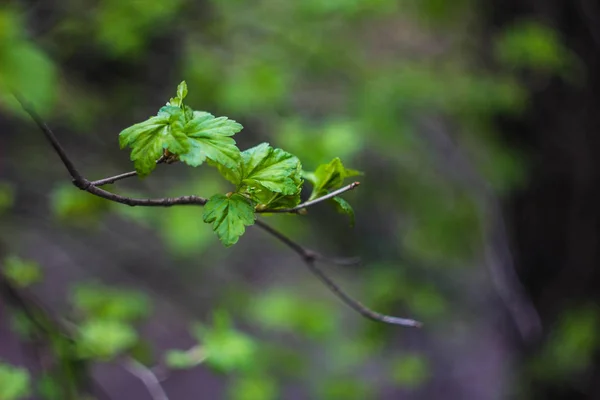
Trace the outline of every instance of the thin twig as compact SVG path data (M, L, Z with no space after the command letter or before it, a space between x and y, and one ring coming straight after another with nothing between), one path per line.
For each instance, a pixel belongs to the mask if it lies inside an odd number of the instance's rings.
M169 400L168 396L162 386L160 381L153 371L138 361L130 357L122 364L127 370L140 379L147 389L153 400Z
M13 94L22 107L30 116L38 126L41 129L52 146L57 153L72 178L75 185L78 186L84 182L84 178L80 174L72 162L69 158L52 131L27 101L14 91Z
M422 327L421 323L415 320L390 316L379 313L372 310L348 295L314 263L319 259L319 255L310 250L305 248L269 225L260 220L256 220L255 224L285 244L299 255L303 260L311 272L316 276L335 294L346 304L363 316L369 319L380 322L410 327Z
M354 189L360 185L360 182L354 182L352 183L325 195L315 199L307 201L296 206L292 208L269 210L271 209L259 210L255 211L258 213L297 213L301 210L314 205L335 197L346 192Z
M94 181L90 182L93 186L99 187L108 184L112 184L117 181L133 177L138 175L137 171L132 171L120 174L115 176L109 177ZM165 157L161 156L156 162L157 165L162 163L165 161Z
M137 176L137 171L132 171L125 173L121 174L111 177L105 178L95 181L89 182L94 186L99 187L107 184L111 184L116 182L117 181L131 177L136 176Z
M67 155L64 149L52 131L36 112L19 96L15 94L15 96L25 110L31 117L45 135L47 139L58 154L73 180L75 186L92 194L111 201L132 206L156 206L165 207L177 205L205 205L208 200L198 196L185 196L172 198L150 199L139 199L126 197L112 193L95 186L92 182L84 178L78 171ZM414 320L389 316L373 311L348 295L319 268L314 264L318 260L328 260L315 252L305 248L269 225L257 219L255 224L285 244L301 256L309 269L316 276L345 303L364 317L376 321L391 324L413 327L420 327L421 323ZM306 202L294 208L304 208L333 197L358 186L358 182L353 183L318 199ZM135 176L131 173L127 173L123 178Z

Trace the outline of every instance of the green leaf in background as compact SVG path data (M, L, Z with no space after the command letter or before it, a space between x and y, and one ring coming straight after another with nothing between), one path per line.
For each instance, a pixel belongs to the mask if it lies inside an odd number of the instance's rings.
M593 363L594 351L599 348L600 342L597 333L600 328L600 319L597 304L590 304L567 309L562 314L551 331L548 339L539 355L532 361L530 368L535 376L547 379L562 379L567 378L577 373L582 373Z
M143 293L135 291L115 288L95 283L84 283L74 287L72 295L72 301L77 309L88 318L113 320L122 321L134 321L146 317L150 311L150 306L148 297Z
M0 400L18 400L27 398L30 394L30 389L31 385L29 373L26 369L15 367L6 363L0 362Z
M221 117L215 118L212 114L205 112L194 111L192 120L188 121L183 130L188 137L189 149L185 154L180 154L180 160L191 166L195 167L201 165L207 158L211 160L215 163L220 164L229 169L233 169L237 168L240 158L240 152L235 144L235 140L229 137L242 130L242 125L225 117Z
M336 326L338 322L335 312L328 304L314 299L310 299L297 295L290 290L277 289L264 292L252 301L250 311L252 321L258 323L264 328L277 331L302 334L312 339L321 339L330 337L336 333Z
M7 182L0 182L0 214L10 209L13 205L15 196L13 186Z
M350 376L338 376L336 377L322 380L318 391L320 395L316 398L331 400L356 400L373 399L380 398L377 394L377 386L363 380L356 379Z
M44 373L41 377L37 378L36 381L37 391L41 397L45 400L64 400L65 389L61 385L60 379L58 379L50 374Z
M125 2L118 0L104 0L96 4L94 17L91 21L83 19L86 24L93 23L94 34L92 38L87 38L88 42L93 39L102 48L110 53L112 57L123 58L135 58L141 56L144 49L158 27L165 28L173 17L181 8L185 4L185 0L172 0L168 2L158 1L129 1Z
M103 360L109 360L134 346L138 338L136 331L129 325L120 321L112 320L93 319L85 322L79 327L77 343L79 354L84 357L97 358Z
M407 354L394 361L392 365L392 380L400 386L408 388L415 388L419 387L425 383L429 376L429 366L426 359L423 356L415 354Z
M237 171L233 171L232 182L247 190L250 193L257 191L266 189L272 192L284 195L294 195L299 192L298 183L301 179L300 173L301 169L301 165L299 159L293 155L280 149L271 147L268 143L263 143L242 152L242 160L241 167Z
M245 227L254 224L255 216L253 207L247 199L239 194L235 194L228 196L218 194L211 197L204 208L203 220L207 223L212 223L213 230L224 245L227 247L231 246L237 242L239 238L245 231Z
M9 7L2 7L0 11L0 106L6 106L16 113L25 115L20 105L11 95L9 88L17 91L29 101L41 115L48 114L55 100L57 78L56 69L51 60L33 44L26 40L26 34L24 25L18 12Z
M22 288L29 286L41 280L42 278L42 272L39 264L34 261L29 260L25 260L15 256L9 256L4 260L2 272L8 278L16 285Z
M64 183L53 189L51 195L51 208L54 216L58 218L61 222L70 225L76 226L83 229L96 227L101 221L104 214L111 206L105 200L95 196L91 196L83 191L74 191L72 183Z
M179 155L187 153L191 147L189 141L183 130L186 121L184 112L181 108L172 106L163 106L156 116L152 117L145 121L134 125L120 132L119 137L120 148L122 149L128 146L132 149L130 158L134 163L135 168L140 176L147 176L156 166L156 162L163 154L166 149L172 154Z
M154 356L154 350L153 343L146 339L140 338L130 349L128 352L129 356L141 364L146 366L151 367L157 363Z
M257 345L251 338L233 328L229 316L221 311L214 314L214 320L212 328L197 324L194 328L194 334L201 345L206 358L206 364L219 371L226 372L245 370L253 366L257 350Z
M537 22L531 21L522 21L506 29L497 41L495 49L496 56L500 61L509 66L515 68L528 68L540 71L544 71L566 75L568 71L567 67L573 65L573 57L560 41L559 37L553 29Z
M189 369L197 366L201 364L207 357L204 349L200 346L196 346L186 351L176 349L167 351L165 358L165 363L169 368L176 369Z
M241 377L235 380L229 389L229 398L233 400L254 400L258 399L263 400L273 400L278 398L278 389L276 381L271 377L263 375L252 374L250 375Z

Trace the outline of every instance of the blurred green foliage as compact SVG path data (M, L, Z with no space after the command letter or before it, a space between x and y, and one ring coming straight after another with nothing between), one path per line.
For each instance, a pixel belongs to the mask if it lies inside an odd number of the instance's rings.
M14 200L15 195L13 187L7 182L0 182L0 215L8 211L13 206Z
M18 400L28 398L31 392L30 387L31 383L30 376L26 369L22 368L18 368L4 362L0 362L0 400Z
M572 71L574 57L562 44L554 31L549 27L534 21L521 21L506 30L497 40L495 50L496 55L501 62L513 68L528 68L539 72L554 73L568 78Z
M571 379L584 371L587 366L592 362L595 353L600 345L600 340L596 334L600 328L600 313L596 305L571 307L560 316L552 330L548 340L537 358L532 361L531 370L535 377L546 379Z
M243 333L234 329L229 315L223 311L219 311L214 313L212 325L196 324L193 328L194 335L202 346L203 351L206 355L206 364L219 371L227 373L237 370L249 370L254 367L253 361L257 355L257 348L255 342L249 337Z
M96 319L126 321L135 321L148 316L150 312L150 306L148 298L145 294L135 291L120 289L103 285L96 283L85 283L74 286L71 300L74 305L77 312L86 317L90 317Z
M47 113L51 109L57 90L57 76L55 64L37 47L28 40L21 15L15 9L0 5L0 103L5 105L15 112L21 112L20 106L13 100L7 89L11 88L17 90L36 106L41 113Z
M16 256L10 256L4 259L3 264L2 273L18 287L23 288L27 287L41 280L42 278L42 272L38 263L34 261L22 259Z
M59 185L51 191L51 201L52 213L63 223L80 228L92 229L97 227L104 216L105 211L109 209L110 204L102 199L78 190L73 190L74 186L68 183L64 183Z
M517 114L527 107L526 94L513 75L519 68L564 75L576 62L550 28L527 20L498 35L491 50L504 70L486 71L464 44L478 13L473 1L407 0L256 1L216 0L199 3L188 0L162 1L83 0L66 2L57 22L40 36L29 39L31 16L14 7L0 6L0 106L8 113L21 113L8 94L6 84L18 90L43 114L52 112L81 137L91 136L92 131L108 131L106 143L117 147L117 131L136 122L133 114L161 106L163 89L185 79L192 88L185 101L244 122L246 128L238 140L245 145L265 140L298 156L307 172L336 157L367 172L354 196L362 252L376 260L366 268L352 270L353 289L373 308L392 313L406 309L428 323L448 318L450 303L433 278L439 265L461 268L481 257L482 214L474 194L451 176L423 135L422 118L445 118L455 127L448 134L474 155L473 166L501 194L526 179L522 157L501 145L494 135L493 120L498 114ZM383 327L370 325L365 329L348 329L340 307L330 300L306 296L297 280L292 288L260 288L260 294L249 283L235 281L227 297L237 306L232 317L257 328L258 341L234 327L227 314L216 312L214 321L193 330L198 343L190 350L172 350L164 355L171 368L211 367L231 376L230 399L241 400L280 398L283 385L300 379L312 397L326 399L376 398L382 385L416 388L433 378L428 360L419 354L380 354ZM159 210L114 205L77 190L67 182L51 190L51 212L61 223L93 229L103 225L109 212L157 233L174 259L209 260L217 242L198 209L182 207ZM106 359L141 348L134 323L151 314L148 299L137 293L96 284L76 286L72 293L82 355ZM563 317L540 363L557 374L584 366L596 343L592 336L597 324L595 310ZM212 173L194 171L160 183L161 196L226 193L231 186ZM347 226L341 222L337 230L318 220L312 225L292 216L287 220L274 219L272 223L297 237L346 244ZM357 378L366 365L380 362L387 370L378 384ZM417 279L407 264L393 262L398 253L433 266ZM0 213L8 211L15 201L15 190L10 184L0 184ZM79 154L95 171L114 172L113 159L95 160ZM133 197L147 197L151 184L132 190L115 185L107 188ZM16 268L17 279L35 282L33 269ZM298 341L298 349L277 338L281 335ZM53 380L44 378L39 384L52 390ZM79 60L93 71L82 71L74 60ZM127 68L135 68L135 79L126 75ZM211 279L196 272L189 279ZM19 162L33 163L33 156Z
M427 380L430 373L428 364L425 358L420 355L410 354L406 354L397 359L392 362L392 378L393 382L403 387L412 388L416 388L424 384Z

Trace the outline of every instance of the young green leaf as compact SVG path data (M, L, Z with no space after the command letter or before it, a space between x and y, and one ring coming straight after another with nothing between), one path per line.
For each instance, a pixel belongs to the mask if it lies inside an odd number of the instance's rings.
M287 208L292 208L298 205L301 201L300 194L303 183L301 165L298 163L297 169L290 177L296 185L296 192L290 195L274 192L262 187L253 188L249 193L257 204L256 209L259 210L265 210L269 209L271 210Z
M302 171L299 159L293 155L280 149L271 147L268 143L263 143L259 145L242 152L242 161L239 185L251 188L258 188L262 187L276 193L280 193L284 195L293 195L298 193L298 181L302 179L298 171Z
M171 98L168 104L167 105L183 108L183 101L187 95L188 91L187 85L185 81L183 81L178 85L177 89L177 93L175 98Z
M234 194L229 197L221 194L218 194L211 197L204 208L203 220L207 223L212 223L213 230L224 245L228 247L236 243L241 235L245 232L245 227L254 224L255 216L253 206L246 198L239 194Z
M240 152L231 136L242 130L242 125L225 117L221 117L215 118L211 113L194 111L192 119L185 124L184 131L188 138L189 147L189 151L180 155L180 160L191 166L195 167L201 165L207 158L213 161L214 163L223 165L226 169L233 169L237 168L240 158Z
M152 117L145 121L134 125L122 131L119 135L119 142L122 149L128 146L132 149L130 158L134 163L135 168L140 176L146 176L156 167L156 160L160 158L166 150L175 155L181 155L187 153L190 149L191 144L187 136L184 132L185 121L186 123L184 112L181 108L169 105L161 108L157 116Z
M178 85L177 90L177 96L183 103L183 101L187 95L188 91L187 85L185 81L183 81Z
M344 214L348 215L350 220L350 225L352 228L355 224L355 216L354 211L352 207L347 201L342 198L338 196L335 197L331 199L334 203L338 212Z
M359 171L345 168L339 158L334 158L330 163L320 165L315 172L304 172L303 177L313 184L313 189L309 200L316 199L342 187L346 178L363 174ZM350 225L354 227L355 218L353 209L348 202L338 196L330 200L335 206L338 212L349 215L350 221Z
M312 173L304 173L304 178L311 182L313 185L313 190L309 200L312 200L322 196L334 190L341 188L346 178L361 175L363 174L359 171L345 168L340 159L336 157L330 163L321 165Z

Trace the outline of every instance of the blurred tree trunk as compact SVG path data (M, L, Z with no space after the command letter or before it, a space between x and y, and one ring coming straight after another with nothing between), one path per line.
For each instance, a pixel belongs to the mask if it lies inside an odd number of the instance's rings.
M600 299L600 36L600 2L593 0L492 0L486 3L488 29L494 34L521 20L530 19L547 24L556 31L565 46L573 51L579 59L581 76L575 76L582 84L570 83L558 78L549 78L540 85L540 79L522 78L530 94L530 105L525 113L516 118L498 120L498 126L506 141L527 153L530 166L530 181L506 203L506 217L510 226L518 272L543 321L546 341L562 315L580 307L592 307L598 315L596 308ZM556 379L540 378L531 380L531 375L522 375L524 380L530 380L532 390L525 398L554 399L600 399L600 358L595 347L586 373L576 373ZM524 367L545 344L537 343L533 346L522 346L522 361Z

